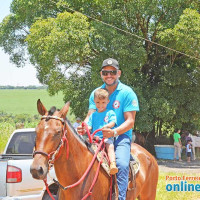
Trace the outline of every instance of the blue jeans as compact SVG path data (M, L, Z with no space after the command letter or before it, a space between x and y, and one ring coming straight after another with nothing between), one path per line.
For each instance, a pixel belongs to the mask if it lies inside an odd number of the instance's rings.
M114 144L115 146L116 162L118 168L117 179L119 194L118 200L125 200L126 198L126 193L128 185L129 168L130 154L131 143L130 139L127 135L123 134L122 134L115 139L115 143Z

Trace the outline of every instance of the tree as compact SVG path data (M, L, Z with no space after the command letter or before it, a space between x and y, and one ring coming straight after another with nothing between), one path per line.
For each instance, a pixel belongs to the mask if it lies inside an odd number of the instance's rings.
M199 116L199 85L200 81L199 66L199 60L187 57L179 52L175 52L154 43L160 43L189 55L199 58L199 0L174 0L170 1L166 0L157 1L147 0L138 1L134 0L96 0L92 1L86 0L54 0L48 1L42 0L13 0L11 7L12 14L5 18L0 27L0 45L10 55L13 62L20 66L28 60L37 67L39 81L48 85L49 91L52 95L61 90L65 95L65 101L71 100L72 109L76 115L83 117L87 111L88 100L90 92L101 83L99 72L102 61L108 57L113 57L118 59L123 72L121 79L135 90L139 98L141 111L136 115L136 129L142 132L151 132L155 135L165 133L168 128L175 127L191 129L196 129L200 127ZM88 18L78 12L84 13ZM145 40L138 38L138 36L144 38Z

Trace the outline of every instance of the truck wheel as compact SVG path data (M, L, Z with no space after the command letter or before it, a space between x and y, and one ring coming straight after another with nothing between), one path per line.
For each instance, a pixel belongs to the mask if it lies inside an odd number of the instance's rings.
M47 191L46 191L42 199L43 200L52 200L52 199L49 195ZM58 200L58 196L53 194L51 195L53 196L55 200Z

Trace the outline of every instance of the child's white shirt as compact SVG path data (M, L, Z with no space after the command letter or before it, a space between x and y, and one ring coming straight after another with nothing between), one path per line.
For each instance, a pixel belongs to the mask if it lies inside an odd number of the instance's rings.
M187 152L192 152L190 151L193 149L189 148L191 144L187 144L186 149Z

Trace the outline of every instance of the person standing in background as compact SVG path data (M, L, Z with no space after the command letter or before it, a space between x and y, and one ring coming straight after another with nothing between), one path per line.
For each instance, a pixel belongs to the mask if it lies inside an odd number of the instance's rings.
M81 125L81 123L80 125L81 120L78 116L76 119L76 121L73 125L74 128L77 132L77 127Z
M177 155L178 153L178 157L179 161L182 161L181 156L181 150L182 146L180 132L182 132L178 129L176 129L174 135L173 133L174 145L174 161L176 161Z
M187 156L187 162L191 162L191 158L192 146L191 142L192 142L190 138L187 142L186 148Z

